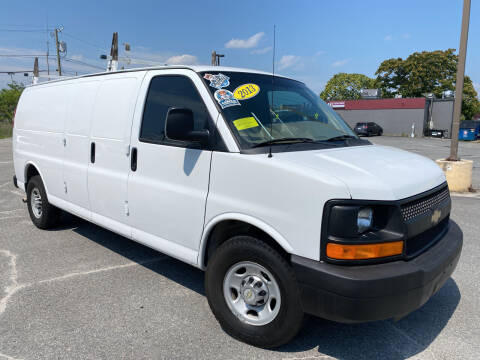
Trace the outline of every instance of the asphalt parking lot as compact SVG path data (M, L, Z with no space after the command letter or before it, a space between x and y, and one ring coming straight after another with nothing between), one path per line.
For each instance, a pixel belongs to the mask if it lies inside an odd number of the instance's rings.
M299 336L290 344L274 351L258 349L232 339L222 331L209 309L205 295L201 271L72 216L64 216L62 227L52 231L40 231L33 226L21 198L23 194L12 186L13 169L10 139L0 140L0 359L120 359L160 358L249 359L264 358L289 359L478 359L480 351L480 268L477 263L480 256L479 231L480 197L453 197L452 217L464 230L464 249L457 270L441 290L420 309L395 323L389 320L365 324L345 325L309 317ZM448 141L380 137L371 138L372 142L405 148L433 158L445 157L448 152ZM461 144L460 155L476 160L474 187L480 188L480 144Z

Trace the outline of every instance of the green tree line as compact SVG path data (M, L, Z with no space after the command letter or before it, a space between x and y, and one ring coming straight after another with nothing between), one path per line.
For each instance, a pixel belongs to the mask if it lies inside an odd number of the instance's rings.
M448 49L444 51L439 50L430 52L426 51L413 53L405 59L399 58L391 58L382 62L375 74L377 78L371 78L362 74L352 74L342 73L336 74L329 80L320 96L324 100L351 100L360 98L360 90L366 88L379 88L383 98L392 98L398 95L405 97L423 97L431 94L440 99L443 94L455 92L456 74L458 59L454 49ZM480 102L476 91L470 78L465 75L462 105L462 119L472 119L476 113L480 113Z
M7 84L7 88L5 88L0 90L0 139L2 138L11 137L12 133L12 123L15 109L17 105L19 99L24 87L23 84L19 84L15 82L11 82L13 83Z
M0 121L2 121L11 123L13 119L14 113L16 107L21 94L24 88L24 84L19 84L15 82L11 82L13 83L7 84L7 88L5 88L0 90Z

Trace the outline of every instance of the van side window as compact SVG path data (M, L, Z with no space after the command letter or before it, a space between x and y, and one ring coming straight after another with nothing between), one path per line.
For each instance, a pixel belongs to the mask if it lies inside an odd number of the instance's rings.
M213 130L209 115L205 106L192 81L187 77L179 75L157 76L152 79L149 88L145 105L140 134L139 140L144 142L159 143L163 143L167 144L172 141L167 140L164 133L166 117L169 107L188 108L192 110L194 115L194 122L195 130L199 130L206 129Z

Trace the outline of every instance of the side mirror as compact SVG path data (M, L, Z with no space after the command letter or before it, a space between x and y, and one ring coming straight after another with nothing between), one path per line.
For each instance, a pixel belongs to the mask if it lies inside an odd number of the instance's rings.
M168 110L165 126L165 134L166 138L171 140L188 141L199 142L203 144L207 142L210 135L208 129L200 130L194 130L194 118L192 110L184 108L172 108Z

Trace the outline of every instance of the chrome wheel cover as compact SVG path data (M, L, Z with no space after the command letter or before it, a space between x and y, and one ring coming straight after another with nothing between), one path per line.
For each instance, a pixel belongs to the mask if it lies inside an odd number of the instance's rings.
M224 278L223 287L224 297L229 308L236 317L241 321L251 325L260 326L265 325L273 321L277 316L281 306L281 298L280 289L277 282L272 274L264 267L254 262L244 261L233 265L227 272Z
M38 188L36 188L36 187L32 189L30 199L30 203L33 214L37 219L41 217L43 212L42 209L42 199L41 194Z

